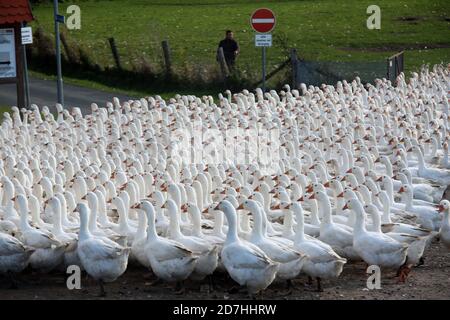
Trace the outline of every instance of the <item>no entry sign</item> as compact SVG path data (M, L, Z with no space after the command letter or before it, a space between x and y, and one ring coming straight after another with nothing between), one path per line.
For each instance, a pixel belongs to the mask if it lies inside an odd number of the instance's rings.
M252 14L251 19L251 23L252 27L256 32L263 33L267 33L273 30L275 26L276 22L275 16L273 12L269 9L265 8L260 8L262 9L258 9Z

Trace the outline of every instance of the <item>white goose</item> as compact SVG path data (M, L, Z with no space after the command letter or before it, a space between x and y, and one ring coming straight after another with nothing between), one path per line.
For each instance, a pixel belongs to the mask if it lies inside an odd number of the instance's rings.
M423 264L422 256L424 253L425 247L427 243L427 237L421 237L404 233L388 232L383 233L390 237L399 242L404 243L408 245L407 258L405 265L410 268L422 262ZM374 232L382 233L380 216L377 208L373 204L369 204L364 206L364 211L368 213L372 217L373 229Z
M251 243L240 241L237 231L236 209L227 201L221 201L216 208L224 212L228 223L228 228L227 237L221 252L221 259L228 273L232 279L242 286L246 286L251 295L267 288L274 280L279 267L278 263L274 262L260 249Z
M79 203L76 208L80 215L80 225L79 238L77 252L83 267L91 277L98 281L101 290L100 295L105 296L105 292L103 282L113 282L125 272L127 267L130 248L124 247L105 237L94 236L88 230L89 208L83 203Z
M375 232L370 232L366 230L365 221L365 214L361 202L357 199L351 199L346 204L344 208L354 210L356 219L354 227L353 240L353 245L354 249L368 265L376 265L382 268L394 269L398 269L403 266L406 260L408 245L399 242L384 234Z
M343 267L347 261L345 258L341 258L329 245L317 239L306 237L304 231L304 217L302 208L300 203L293 203L286 206L286 210L292 210L295 214L297 225L294 240L294 248L306 256L302 270L309 276L317 279L318 291L322 291L321 284L321 279L337 278L342 273Z
M193 273L189 276L195 280L201 280L212 274L217 267L218 263L218 247L201 238L183 235L180 230L178 212L176 204L172 199L168 199L162 207L162 208L167 209L170 219L169 232L169 237L174 240L181 243L193 252L199 256L198 260Z
M418 172L417 170L419 176L424 178L429 179L442 185L450 185L450 171L448 170L436 168L431 168L426 166L424 158L422 152L418 146L413 146L412 150L418 158Z
M17 195L16 200L19 208L20 220L20 239L23 243L25 245L34 249L35 250L31 256L29 261L32 268L42 272L48 272L56 268L59 264L63 262L65 250L67 245L60 242L51 234L39 229L32 228L28 221L28 210L26 198L22 195Z
M328 197L323 191L318 191L314 193L315 200L316 199L320 202L318 203L323 203L324 207L322 220L320 226L320 235L318 239L326 243L331 246L334 251L340 256L344 257L349 260L361 260L360 256L357 251L353 247L353 234L349 230L345 229L341 225L334 223L331 217L331 208L329 208L329 201Z
M417 218L417 222L422 227L431 231L438 231L440 227L441 221L440 215L437 211L435 206L427 205L417 205L413 204L413 197L411 188L407 185L404 185L400 188L399 193L402 194L402 199L405 203L404 205L404 209L409 212L414 214Z
M149 201L143 200L134 207L143 210L148 224L144 250L148 264L157 277L168 282L179 282L187 279L193 272L197 263L198 256L179 242L169 239L161 237L157 234L155 223L155 211L153 206Z
M439 211L444 213L443 214L441 227L439 233L440 238L443 244L450 250L450 202L446 200L442 200L439 207Z
M30 256L32 255L35 250L31 248L26 246L16 238L8 234L6 234L0 231L0 274L9 275L12 289L17 287L12 274L22 272L28 265Z
M243 208L249 210L253 217L254 225L249 241L257 246L266 253L269 258L280 264L277 274L277 278L281 280L290 280L296 277L300 272L303 265L305 256L283 244L272 240L263 234L263 225L261 209L255 201L251 200L247 200L243 202Z

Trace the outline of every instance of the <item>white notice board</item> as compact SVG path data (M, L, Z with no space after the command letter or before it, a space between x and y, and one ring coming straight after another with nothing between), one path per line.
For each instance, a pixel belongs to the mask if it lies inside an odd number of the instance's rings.
M16 68L15 49L15 45L14 28L5 28L0 30L0 78L16 78Z
M271 47L272 45L272 35L270 34L255 34L255 46L258 47Z
M20 29L22 30L21 31L22 45L31 44L33 43L32 27L24 27Z

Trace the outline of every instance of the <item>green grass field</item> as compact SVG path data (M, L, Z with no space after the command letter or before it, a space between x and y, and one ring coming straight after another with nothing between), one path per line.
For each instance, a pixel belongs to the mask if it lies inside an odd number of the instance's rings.
M370 30L366 29L366 6L375 3L371 0L333 1L329 0L309 1L191 0L186 1L176 0L115 0L109 1L76 1L81 9L81 30L69 31L70 36L80 42L95 55L95 61L102 65L114 66L106 39L111 36L115 36L125 67L140 56L144 56L153 62L161 60L160 42L165 39L169 40L173 53L174 65L193 64L214 64L216 46L227 28L233 29L241 46L240 67L245 70L258 70L260 63L260 52L253 44L254 33L249 24L249 16L257 7L267 7L273 9L277 16L277 25L273 34L276 39L274 47L269 50L268 59L270 66L285 60L285 51L282 44L297 48L300 56L313 60L346 61L373 61L382 59L403 48L414 48L406 53L406 67L411 70L424 63L450 62L450 2L446 0L431 1L423 0L393 1L381 0L376 2L381 8L381 30ZM43 25L50 33L53 29L51 5L40 5L33 8L37 20L34 25ZM68 4L61 4L60 11L64 13Z

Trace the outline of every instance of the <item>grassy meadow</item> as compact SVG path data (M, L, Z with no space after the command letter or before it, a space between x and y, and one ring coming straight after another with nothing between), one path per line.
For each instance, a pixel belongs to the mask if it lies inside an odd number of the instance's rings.
M416 70L424 63L450 62L450 2L446 0L431 1L423 0L394 1L380 0L375 3L381 7L381 30L368 30L366 26L366 9L374 1L360 0L338 1L330 0L302 1L198 0L99 0L95 1L71 1L60 4L60 12L65 13L68 5L75 3L81 7L81 30L67 30L69 37L86 49L94 62L104 67L114 67L114 62L106 38L115 37L124 68L130 68L144 59L155 69L162 68L162 58L161 41L167 39L171 47L174 67L182 72L188 68L201 70L202 67L217 68L215 58L216 47L226 29L232 29L241 47L241 53L238 59L238 66L243 74L256 79L260 72L260 49L254 47L254 33L249 24L250 15L258 7L270 7L277 15L277 25L273 33L275 45L268 50L268 65L269 71L286 59L289 48L296 48L300 57L304 59L326 61L378 61L406 48L405 59L406 72ZM50 3L33 6L35 18L34 27L41 26L49 33L53 32L52 7Z

